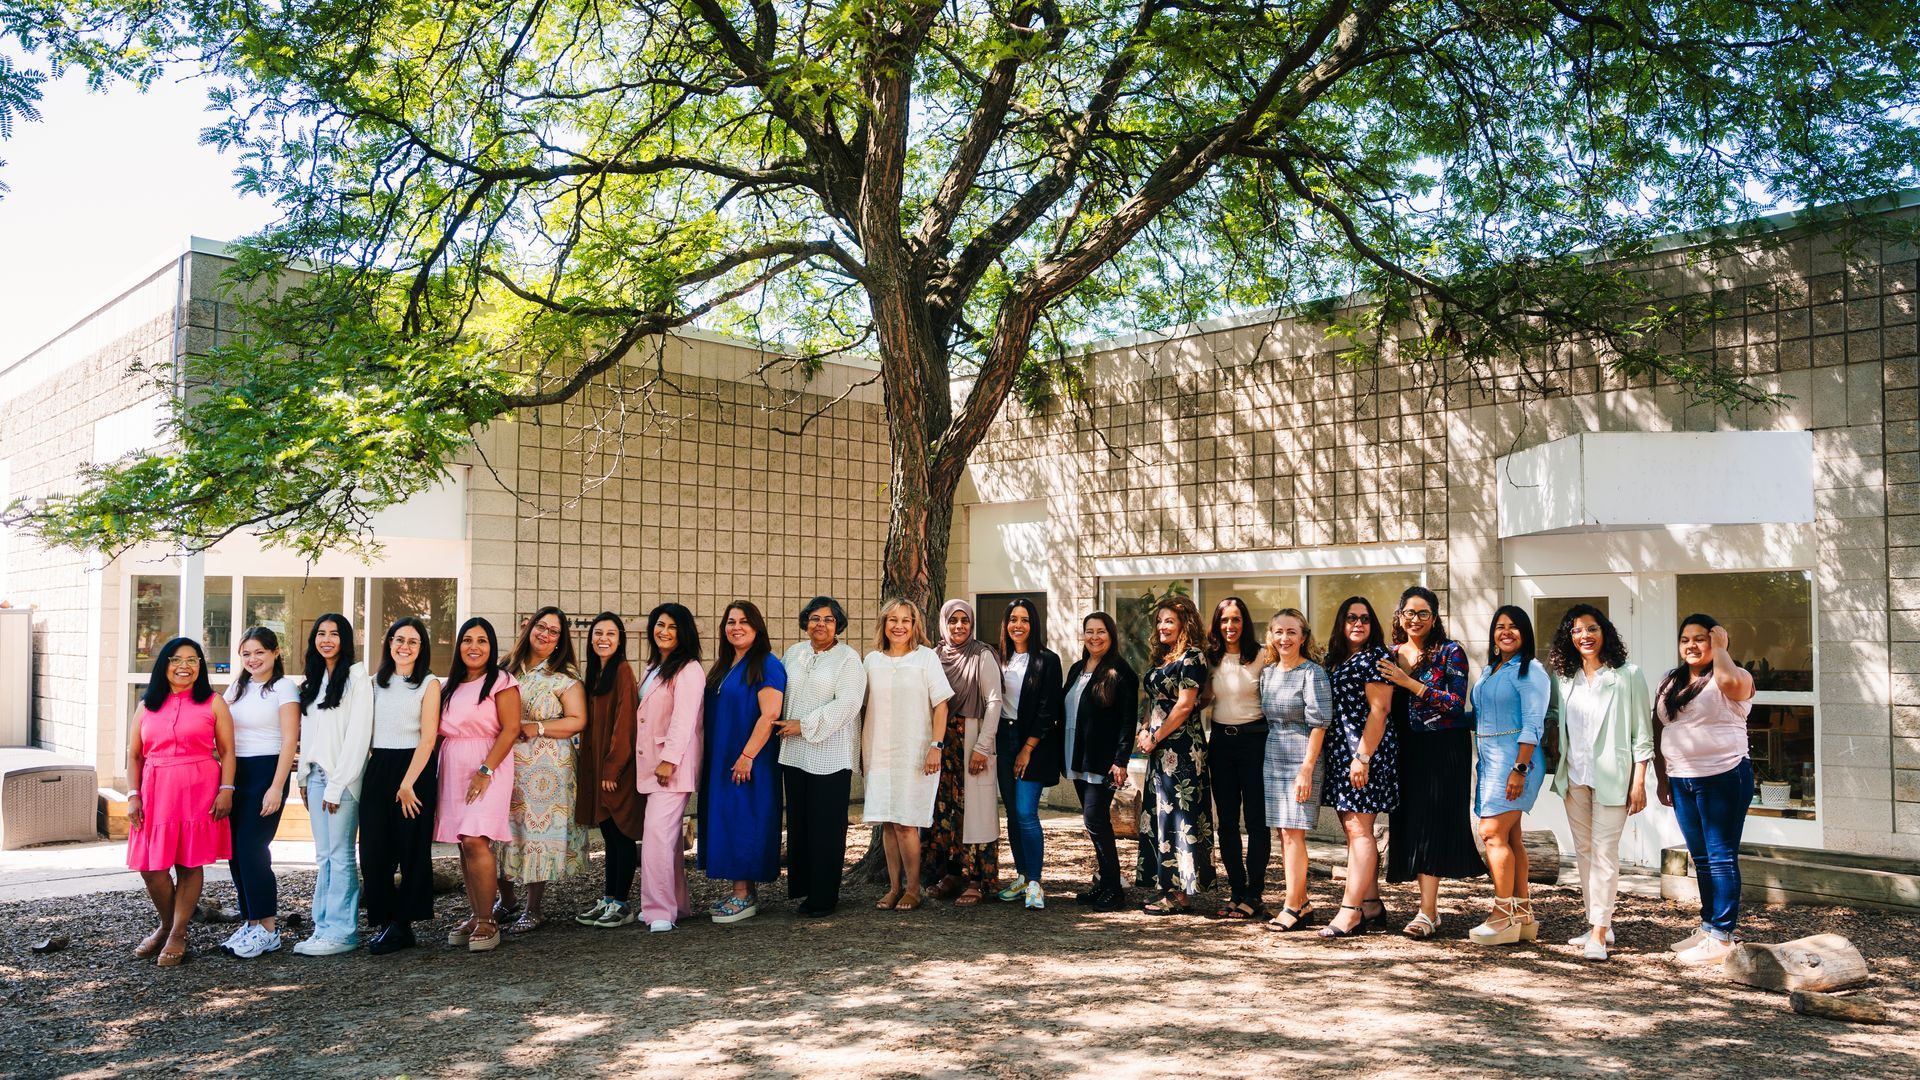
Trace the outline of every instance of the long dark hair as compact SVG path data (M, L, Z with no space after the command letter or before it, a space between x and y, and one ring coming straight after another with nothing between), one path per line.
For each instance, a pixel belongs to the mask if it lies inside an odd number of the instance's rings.
M213 696L204 650L196 640L185 637L176 637L166 642L157 653L147 686L141 700L143 708L155 713L173 693L168 677L168 665L173 654L182 647L191 648L199 659L197 674L190 693L195 704L203 703Z
M1169 657L1176 659L1188 649L1201 647L1204 640L1199 613L1192 600L1181 594L1171 594L1158 600L1152 610L1149 664L1156 668L1166 663ZM1173 611L1179 625L1179 639L1171 645L1164 644L1160 639L1157 626L1161 611Z
M1430 627L1421 651L1420 665L1430 664L1441 648L1452 641L1446 631L1440 612L1436 594L1424 586L1414 585L1405 589L1400 596L1393 623L1393 644L1397 645L1411 641L1402 623L1401 614L1408 599L1417 598L1424 600L1430 609L1432 616Z
M1522 608L1514 605L1503 605L1496 610L1490 623L1486 666L1490 669L1501 661L1500 650L1494 640L1493 626L1504 615L1511 620L1520 636L1520 646L1515 655L1519 661L1518 675L1523 678L1527 675L1529 667L1536 657L1536 645L1535 634L1530 618Z
M672 601L657 605L648 615L647 625L648 666L657 669L658 678L663 681L671 680L686 663L700 661L702 657L698 633L692 613L683 605ZM654 638L654 631L662 615L672 618L676 626L676 646L672 652L663 657Z
M558 606L548 605L538 609L524 624L505 665L506 670L517 677L528 672L532 659L531 636L535 625L543 618L551 614L559 621L560 629L554 649L545 662L546 668L557 675L577 676L575 652L568 618Z
M1593 604L1576 604L1566 612L1561 621L1549 650L1547 661L1550 670L1561 677L1571 677L1583 667L1580 657L1571 640L1572 624L1581 617L1592 617L1602 633L1602 643L1599 654L1602 661L1611 668L1619 668L1627 662L1627 651L1616 629L1604 612Z
M1665 675L1655 696L1662 707L1656 713L1664 716L1664 722L1671 723L1705 688L1711 678L1711 664L1706 672L1696 675L1684 661ZM1712 616L1702 613L1693 613L1682 619L1679 628L1681 634L1690 625L1696 625L1709 632L1720 625Z
M304 711L318 701L320 710L338 707L347 685L349 672L356 660L354 637L351 624L343 614L327 613L316 619L309 634L303 667L304 671L299 700ZM319 629L331 620L335 625L341 641L330 677L326 661L318 651L315 643Z
M441 713L445 712L459 686L469 678L467 668L460 645L471 629L478 628L485 631L489 646L488 656L484 669L479 698L483 702L487 700L500 672L498 661L498 639L493 625L486 618L475 616L463 622L456 633L452 661L440 701Z
M1329 670L1337 667L1355 653L1345 630L1345 620L1352 606L1357 603L1363 607L1369 619L1369 635L1361 651L1382 648L1385 644L1383 632L1379 619L1370 602L1364 596L1354 595L1342 601L1336 610L1335 629L1330 631L1324 666Z
M1087 623L1098 621L1106 628L1110 641L1110 646L1090 671L1085 668L1087 659L1084 647L1079 663L1084 673L1090 676L1086 692L1092 696L1096 704L1107 709L1116 704L1112 699L1117 690L1114 679L1102 677L1111 672L1124 676L1125 680L1138 681L1137 674L1122 653L1118 628L1114 618L1106 611L1094 611L1083 620L1083 630Z
M410 674L405 680L408 686L418 688L430 673L430 633L424 621L416 616L403 616L390 625L385 635L382 648L381 662L374 680L375 686L385 690L398 668L392 654L393 639L397 631L404 626L415 630L421 641L420 650Z
M270 678L261 685L263 694L267 693L285 677L284 658L281 654L277 635L269 628L262 626L247 628L238 645L245 645L249 641L258 642L262 647L275 654L273 670ZM231 700L238 701L243 698L251 682L251 673L243 666L232 684L230 695ZM237 658L239 646L234 649Z
M765 680L766 659L772 651L764 616L755 604L745 600L736 600L728 605L723 614L721 632L723 662L717 662L707 674L707 690L716 694L733 666L734 648L731 641L725 637L726 619L736 610L740 611L755 636L745 655L744 685L750 688L762 685ZM663 671L662 678L669 677Z
M1028 652L1036 654L1045 648L1045 630L1036 603L1025 597L1018 597L1008 604L1003 615L1000 636L1000 656L1003 661L1013 655L1013 643L1006 629L1006 622L1015 610L1026 610L1029 619L1030 629L1027 645Z
M617 668L627 664L627 631L623 621L615 612L604 611L593 619L588 629L587 640L588 647L585 665L585 681L592 696L599 696L610 693L614 688ZM592 647L592 631L602 622L614 623L618 636L617 643L614 651L604 664L598 654Z
M1242 664L1252 663L1258 656L1260 648L1251 611L1245 601L1236 596L1229 596L1219 602L1214 611L1203 652L1209 667L1218 666L1227 655L1227 647L1221 629L1222 616L1229 604L1237 607L1241 616L1242 628L1238 646L1239 658Z

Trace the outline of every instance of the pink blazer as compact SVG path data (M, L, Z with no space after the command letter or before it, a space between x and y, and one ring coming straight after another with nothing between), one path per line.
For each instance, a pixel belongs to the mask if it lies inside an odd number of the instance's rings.
M694 793L702 759L702 713L704 704L706 672L698 662L688 662L669 680L653 679L639 699L636 741L636 785L639 793L648 794L659 792ZM671 782L663 787L654 772L662 761L677 766Z

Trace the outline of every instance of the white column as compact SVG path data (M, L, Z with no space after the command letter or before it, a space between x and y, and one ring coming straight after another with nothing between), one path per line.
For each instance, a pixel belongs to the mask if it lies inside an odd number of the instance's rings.
M205 599L204 566L205 557L203 553L196 553L180 558L180 635L198 641L203 640Z

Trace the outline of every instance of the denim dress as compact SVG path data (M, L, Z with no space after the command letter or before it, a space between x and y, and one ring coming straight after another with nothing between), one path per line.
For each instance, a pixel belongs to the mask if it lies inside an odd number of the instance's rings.
M1546 778L1543 756L1539 753L1552 694L1552 680L1541 660L1533 659L1522 677L1518 660L1507 661L1488 673L1470 690L1476 718L1477 783L1475 797L1475 814L1484 818L1515 810L1531 811ZM1518 759L1518 748L1523 742L1536 748L1520 799L1506 799L1507 778Z

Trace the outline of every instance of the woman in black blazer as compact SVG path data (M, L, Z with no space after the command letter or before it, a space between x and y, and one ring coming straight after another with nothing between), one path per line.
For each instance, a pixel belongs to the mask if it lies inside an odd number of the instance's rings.
M1121 910L1126 901L1111 816L1113 794L1125 783L1139 711L1139 679L1119 650L1117 626L1110 615L1096 610L1083 621L1084 654L1067 673L1063 698L1064 764L1083 807L1083 821L1096 852L1097 876L1089 889L1077 895L1079 901L1101 911Z
M1027 909L1043 909L1045 898L1041 883L1044 859L1044 840L1037 809L1045 788L1059 782L1062 732L1060 721L1062 694L1061 664L1057 655L1044 647L1044 635L1035 604L1024 597L1009 603L1002 626L1001 647L1003 686L997 742L998 779L1002 801L1008 812L1008 837L1016 872L1014 880L996 894L1003 901L1023 900Z

